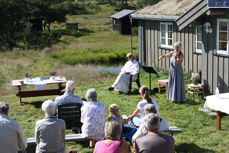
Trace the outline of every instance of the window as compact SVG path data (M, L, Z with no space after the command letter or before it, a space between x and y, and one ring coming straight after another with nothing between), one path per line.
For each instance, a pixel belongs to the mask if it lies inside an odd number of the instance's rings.
M202 53L202 26L201 25L197 25L196 28L196 53Z
M229 46L228 48L229 42L228 44L229 38L229 34L228 36L229 30L229 19L218 19L217 22L217 53L222 54L224 54L228 55L229 51Z
M171 23L160 23L160 46L163 47L173 48L173 35L172 37L173 31L173 24Z

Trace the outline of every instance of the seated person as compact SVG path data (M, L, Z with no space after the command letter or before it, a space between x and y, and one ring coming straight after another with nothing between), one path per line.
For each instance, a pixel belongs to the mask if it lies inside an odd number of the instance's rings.
M9 109L9 105L4 102L0 102L0 152L3 153L16 153L19 151L23 151L26 149L27 145L27 140L24 134L19 125L15 120L11 120L8 116Z
M123 118L119 112L119 109L117 104L112 104L109 106L109 110L110 114L109 113L108 121L114 121L118 122L120 126L122 131L121 134L122 137L125 137L128 142L131 142L132 138L132 137L135 133L137 130L137 128L132 125L134 124L123 124L128 122L128 120L127 119L123 119Z
M132 76L132 81L134 81L136 80L138 76L137 76L139 72L139 64L135 59L132 53L128 53L127 56L128 60L125 64L114 83L111 87L108 88L108 90L116 90L124 93L128 93L129 89L130 79L131 74Z
M52 100L46 100L42 105L42 110L44 111L45 117L44 119L40 120L37 121L35 127L35 138L37 146L36 149L36 153L54 152L57 153L65 153L65 143L64 145L65 139L65 132L66 128L65 125L65 121L61 119L58 119L57 116L54 116L56 112L56 107Z
M121 129L119 123L115 121L108 121L106 122L105 131L105 139L106 140L98 141L95 146L94 153L129 153L129 147L128 143L124 140L121 140Z
M89 89L86 94L86 96L87 102L84 102L84 104L81 108L81 121L83 124L81 129L82 131L82 136L86 138L90 139L90 146L92 147L94 146L96 141L103 140L104 138L105 117L105 108L104 103L100 102L97 102L97 94L95 90L93 89Z
M147 134L147 130L145 128L144 124L141 124L136 133L133 135L132 140L132 144L135 145L135 143L136 139L143 136ZM148 104L144 106L144 111L145 115L150 114L148 113L153 113L157 114L156 106L153 104ZM168 121L164 119L160 118L160 131L167 129L168 129Z
M118 122L121 128L121 131L124 123L124 122L123 118L119 112L119 109L117 104L111 104L109 107L109 112L108 121L114 121Z
M160 119L158 115L153 113L148 113L143 119L143 123L148 133L148 134L144 136L137 139L136 141L135 148L137 153L174 153L175 151L175 142L172 136L167 135L159 133L160 123Z
M144 106L148 104L155 104L155 105L157 112L158 116L159 114L159 108L156 102L153 98L150 97L149 90L146 86L143 85L139 90L140 96L141 96L143 100L138 103L137 106L136 110L131 114L133 115L128 116L128 118L129 120L135 118L133 117L138 117L143 118L145 114L144 113Z
M56 97L55 102L54 102L56 106L61 105L68 103L78 103L83 104L81 98L78 96L74 95L75 88L76 84L75 86L75 81L69 80L68 80L66 84L65 93L63 95Z

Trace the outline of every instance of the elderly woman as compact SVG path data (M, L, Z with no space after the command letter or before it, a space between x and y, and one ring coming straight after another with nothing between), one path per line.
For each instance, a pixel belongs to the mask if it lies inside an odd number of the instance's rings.
M42 110L43 110L45 114L45 118L43 120L39 120L36 122L35 129L35 138L37 145L36 149L36 153L45 153L49 152L56 153L65 153L65 143L64 145L65 137L65 131L66 129L64 120L60 119L58 119L55 115L56 111L56 107L53 101L51 100L46 100L42 105Z
M121 134L121 129L119 123L115 121L108 121L106 122L105 131L105 140L97 142L94 151L94 153L128 153L129 149L129 147L126 141L124 141L120 140Z
M132 142L135 146L135 143L136 139L141 137L147 134L147 131L144 125L142 124L141 124L137 131L133 136L132 138ZM148 114L151 113L157 114L156 105L152 104L148 104L144 106L144 112L146 116ZM168 121L164 119L160 118L160 131L162 131L168 129Z
M184 56L182 52L181 51L181 43L179 42L175 42L174 45L174 51L172 51L166 54L159 57L159 59L168 58L166 57L171 57L170 60L169 78L168 87L168 99L175 102L185 102L186 100L185 90L184 83L183 73L182 62L184 58Z
M105 108L104 103L100 102L97 102L97 94L95 90L96 89L89 89L86 94L86 98L87 102L84 102L84 104L81 109L81 122L83 123L82 130L82 136L90 139L90 145L91 147L94 146L95 142L104 139L104 135L105 119Z
M135 110L132 114L133 115L128 116L128 119L132 119L134 117L138 117L143 118L145 114L144 111L144 106L148 104L155 104L155 105L157 112L158 116L159 114L159 109L157 104L155 100L152 98L150 96L148 87L147 87L143 85L139 90L140 96L142 97L142 101L141 101L137 104L137 108Z

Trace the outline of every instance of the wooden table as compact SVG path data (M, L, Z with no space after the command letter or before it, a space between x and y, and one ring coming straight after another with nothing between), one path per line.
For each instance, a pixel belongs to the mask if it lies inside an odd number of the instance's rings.
M208 108L217 112L216 121L216 130L221 130L221 120L224 116L228 116L229 114L229 93L225 93L223 94L219 94L219 97L218 97L215 95L207 96L206 99L204 106L204 108Z
M35 82L34 84L21 79L22 80L12 80L12 86L14 86L18 87L19 92L15 95L18 96L20 99L20 104L22 104L22 98L25 97L32 97L43 96L56 95L60 95L63 93L61 92L64 88L64 86L62 86L62 84L67 82L66 78L63 76L56 76L58 77L54 77L54 79L43 79L39 82L44 82L44 84L57 84L58 88L54 89L50 89L34 90L22 90L22 88L26 86L35 85ZM58 79L55 79L56 78Z

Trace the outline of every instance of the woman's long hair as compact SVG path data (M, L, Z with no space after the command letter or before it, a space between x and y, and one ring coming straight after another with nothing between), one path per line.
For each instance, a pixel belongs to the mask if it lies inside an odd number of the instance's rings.
M152 102L151 97L150 99L149 91L148 87L147 87L143 85L143 86L140 87L139 92L142 96L143 98L143 99L147 100L147 101L150 105Z

